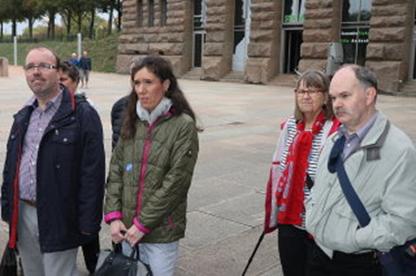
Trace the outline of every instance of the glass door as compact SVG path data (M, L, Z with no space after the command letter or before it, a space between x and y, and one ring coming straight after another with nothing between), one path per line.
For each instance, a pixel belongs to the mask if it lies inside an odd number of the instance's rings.
M305 4L305 0L285 0L284 3L283 17L282 44L281 50L283 56L281 68L283 73L291 74L292 73L296 73L298 65L300 59L301 49L301 45L303 41L302 35L303 33L303 27Z
M194 0L193 33L193 48L192 63L193 67L202 67L202 60L204 45L206 34L205 30L206 8L206 0Z

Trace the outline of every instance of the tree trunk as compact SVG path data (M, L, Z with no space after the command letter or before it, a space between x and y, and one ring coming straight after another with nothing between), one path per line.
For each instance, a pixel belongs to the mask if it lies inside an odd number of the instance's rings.
M117 31L119 32L121 31L122 15L122 5L121 0L117 0L117 8L118 14L117 27Z
M91 9L91 19L89 29L89 38L92 39L93 39L94 34L94 30L95 16L95 9L93 9L95 8Z
M48 11L49 18L48 23L47 38L51 38L54 39L55 37L55 11Z
M54 39L55 39L55 12L53 12L50 17L51 27L51 38Z
M3 29L3 22L4 21L0 20L0 41L4 40L3 39L3 34L4 36Z
M71 33L71 18L72 14L71 10L68 10L67 17L67 35L68 37Z
M78 27L78 33L81 33L82 31L82 13L80 10L78 13L77 23Z
M28 21L29 35L29 39L32 40L33 40L33 28L34 20L31 16L29 19L28 17Z
M15 18L13 18L12 21L12 37L16 36L17 34L17 23Z
M113 18L113 13L114 7L112 3L110 6L110 8L108 22L108 26L107 33L109 36L112 32L112 28Z

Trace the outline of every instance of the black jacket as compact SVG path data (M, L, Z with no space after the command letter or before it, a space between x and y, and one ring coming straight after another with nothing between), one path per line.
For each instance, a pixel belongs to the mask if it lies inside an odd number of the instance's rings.
M128 103L129 95L128 95L121 98L115 103L114 104L111 111L111 115L112 135L112 148L114 149L118 141L120 135L123 122L124 118L124 113L127 107Z
M40 248L43 253L59 251L76 247L87 242L99 232L102 215L102 206L105 178L105 160L102 127L100 119L96 111L84 100L75 100L65 88L64 90L61 104L46 129L39 146L37 162L37 206ZM13 184L16 177L17 167L17 162L20 158L25 135L34 106L26 106L14 116L14 121L7 144L7 152L3 175L3 182L1 190L2 198L2 220L12 222L12 210L17 204L13 199L14 191ZM11 223L11 229L17 226ZM91 235L84 235L80 233L88 233Z

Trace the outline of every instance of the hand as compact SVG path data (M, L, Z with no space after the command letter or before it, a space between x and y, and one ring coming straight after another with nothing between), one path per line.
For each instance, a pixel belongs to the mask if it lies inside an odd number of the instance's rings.
M134 244L135 245L143 238L144 234L143 232L139 231L139 229L133 224L128 230L126 234L125 233L125 238L133 248Z
M121 220L115 220L110 223L111 237L113 242L117 244L121 242L121 241L125 239L125 233L127 230L127 229Z

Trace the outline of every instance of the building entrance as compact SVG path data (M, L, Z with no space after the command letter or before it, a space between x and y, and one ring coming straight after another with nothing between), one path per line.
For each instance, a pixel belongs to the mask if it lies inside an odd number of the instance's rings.
M247 49L249 41L250 27L250 0L235 0L235 9L234 32L234 42L233 55L232 70L242 72L245 68L247 57Z
M302 41L302 32L301 28L296 30L284 30L284 52L285 50L284 57L284 64L283 73L296 73L297 69L300 58L300 53Z
M370 24L372 0L343 0L342 13L342 22L340 42L342 43L343 49L343 56L344 58L343 63L350 63L354 64L365 65L366 57L366 52L368 41L368 37Z
M286 73L296 73L300 57L301 45L303 41L302 37L303 31L303 26L305 6L305 0L284 0L283 21L283 25L282 42L281 53L283 57L282 61L281 72Z
M193 44L192 67L202 67L202 59L205 40L206 34L205 28L206 16L206 0L194 0L193 33Z
M193 67L201 67L202 65L202 61L203 51L205 40L206 35L204 31L199 31L201 32L194 32L193 41Z

